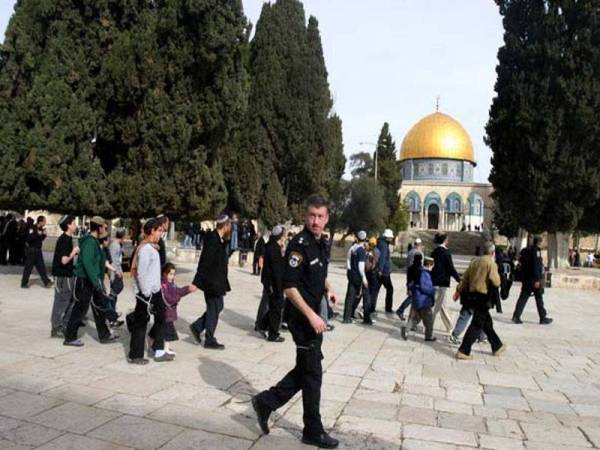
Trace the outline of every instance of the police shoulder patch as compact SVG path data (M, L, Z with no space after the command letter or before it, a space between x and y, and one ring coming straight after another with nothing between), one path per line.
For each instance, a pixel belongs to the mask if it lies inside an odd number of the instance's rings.
M288 261L290 267L295 268L299 267L303 261L303 257L301 253L294 251L292 251L289 256Z

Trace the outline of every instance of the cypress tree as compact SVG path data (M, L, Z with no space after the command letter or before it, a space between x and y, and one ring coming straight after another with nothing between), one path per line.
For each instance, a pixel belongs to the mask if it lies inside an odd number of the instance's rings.
M596 202L600 193L600 181L598 155L598 124L596 118L599 103L598 74L600 63L598 52L598 11L597 2L586 0L575 2L564 0L497 0L505 27L504 46L499 50L496 89L497 94L490 111L486 141L493 151L491 181L494 186L494 195L498 211L507 216L505 223L514 229L515 225L532 232L547 231L553 234L550 240L552 265L561 265L566 256L557 254L566 251L563 233L568 233L577 228L585 210Z
M279 0L272 4L264 4L250 48L251 88L244 129L235 161L233 203L249 214L257 214L264 219L268 216L298 216L305 197L316 192L329 193L343 172L344 163L340 118L331 114L332 105L317 20L311 17L307 25L302 3L297 0ZM279 198L264 200L270 195ZM270 211L262 211L267 205Z
M240 0L217 2L198 0L161 2L100 0L38 2L24 0L19 2L8 28L0 62L0 110L13 109L20 111L16 119L0 130L2 147L1 162L16 166L15 184L20 187L16 194L6 194L6 184L1 185L0 199L19 202L26 207L42 207L57 211L67 211L138 217L163 212L197 218L216 211L224 205L226 196L220 157L223 147L230 141L233 125L241 119L245 104L246 72L240 58L246 24Z
M396 211L398 207L398 191L400 188L402 180L399 162L396 155L396 145L389 130L389 124L385 122L381 130L377 143L377 180L384 190L384 198L390 214Z

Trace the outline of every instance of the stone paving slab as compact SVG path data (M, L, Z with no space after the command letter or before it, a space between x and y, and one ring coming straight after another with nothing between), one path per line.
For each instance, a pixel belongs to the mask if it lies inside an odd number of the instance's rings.
M89 450L144 449L306 449L299 441L302 427L302 405L299 394L273 416L270 436L261 436L249 402L251 396L275 383L293 367L296 352L288 334L283 345L262 341L252 330L262 287L246 268L230 267L231 293L227 295L216 337L228 346L221 352L212 352L195 345L187 326L205 310L202 294L189 295L180 305L177 327L181 339L173 344L178 356L173 363L153 363L143 367L127 365L128 332L113 345L99 345L92 320L81 332L85 347L77 349L62 346L60 341L49 338L49 320L52 292L34 284L27 292L18 288L20 273L0 271L0 340L12 344L0 351L0 449L84 449ZM489 345L474 345L474 361L460 362L453 358L456 348L447 341L445 332L436 323L437 342L426 346L418 332L403 342L395 316L378 313L376 326L344 325L335 320L336 329L324 337L322 419L347 449L397 449L447 450L488 449L577 450L600 447L600 318L597 297L588 292L553 288L546 291L546 306L555 321L549 328L537 325L535 305L527 305L523 327L512 324L509 317L518 293L518 284L504 304L505 315L493 313L496 329L509 349L500 359L491 355ZM330 279L343 299L346 283L343 264L333 263ZM134 304L129 278L119 301L119 309L126 313ZM179 265L178 284L190 283L195 266ZM405 276L393 273L393 282L401 293ZM450 310L456 316L459 306L451 303Z

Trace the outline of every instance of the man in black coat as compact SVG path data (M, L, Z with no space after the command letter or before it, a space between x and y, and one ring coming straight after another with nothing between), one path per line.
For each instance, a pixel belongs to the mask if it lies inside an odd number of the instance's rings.
M53 282L48 278L42 251L42 244L46 237L46 220L44 216L39 216L37 219L36 224L28 230L26 239L25 260L25 264L21 282L21 288L28 288L29 279L34 266L35 266L42 281L45 287L49 287L53 286Z
M216 230L207 234L204 239L203 247L193 284L205 293L206 311L203 315L190 325L190 330L197 342L201 344L201 333L205 330L205 348L222 350L226 347L219 343L214 336L217 326L220 313L224 306L224 295L231 290L228 278L228 242L230 238L232 229L230 217L224 214L218 216Z
M522 324L521 316L523 311L530 296L534 295L539 316L540 324L546 325L552 323L553 319L547 317L547 312L544 307L543 295L544 267L540 249L541 237L535 235L532 245L522 251L520 260L522 271L522 285L521 292L516 304L512 319L515 324Z
M432 270L432 280L435 290L433 317L434 323L439 312L447 332L453 331L453 322L448 310L445 305L447 294L450 284L450 277L454 278L458 282L460 282L460 277L455 268L453 262L452 257L448 249L448 236L443 233L437 233L434 239L434 244L438 244L430 256L434 259L434 266Z
M268 335L267 340L273 342L283 342L284 338L280 336L280 330L284 300L283 293L283 278L286 261L284 257L284 230L282 226L278 225L273 228L268 242L265 247L264 256L264 263L261 277L261 281L264 287L264 293L263 300L267 300L267 305L262 305L262 299L257 320L256 328L260 331L264 330L268 331Z

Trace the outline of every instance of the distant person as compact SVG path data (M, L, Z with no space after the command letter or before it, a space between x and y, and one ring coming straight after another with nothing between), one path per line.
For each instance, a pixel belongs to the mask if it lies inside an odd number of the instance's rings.
M544 268L540 245L542 241L541 236L534 236L532 245L522 250L520 259L522 274L522 283L521 292L516 304L512 319L513 323L518 324L522 324L521 316L529 298L533 294L535 298L539 317L539 324L546 325L553 323L553 319L548 317L547 312L544 306L543 296Z
M26 238L25 263L21 283L21 288L28 288L29 281L34 265L45 287L50 288L54 283L48 278L42 250L43 241L46 239L46 220L45 216L39 216L36 221L36 225L28 229Z
M407 270L413 265L414 259L416 255L420 255L422 261L424 257L422 246L422 240L418 237L413 244L407 254L406 264ZM411 290L408 286L409 282L407 278L407 296L406 298L397 310L396 313L401 320L405 320L404 313L407 307L411 305L412 301L411 294Z
M377 246L380 252L377 273L378 271L378 277L376 280L376 285L373 290L373 297L371 300L371 312L376 313L376 305L379 292L382 284L386 288L385 306L385 313L393 313L393 296L394 290L391 278L392 267L391 256L391 249L394 236L392 230L388 228L384 230L380 238L378 239Z

